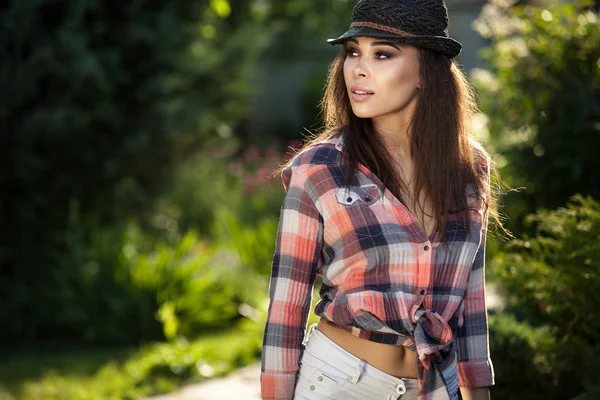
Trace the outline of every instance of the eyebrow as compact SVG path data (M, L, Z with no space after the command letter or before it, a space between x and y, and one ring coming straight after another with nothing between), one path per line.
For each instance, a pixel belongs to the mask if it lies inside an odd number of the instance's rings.
M388 46L393 47L399 50L401 49L398 46L392 42L388 41L377 41L371 43L371 47L380 46ZM353 38L347 40L353 42L359 44L357 40Z

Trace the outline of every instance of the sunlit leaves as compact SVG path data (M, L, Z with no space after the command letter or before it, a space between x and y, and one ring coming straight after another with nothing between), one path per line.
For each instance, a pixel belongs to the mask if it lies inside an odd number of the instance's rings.
M231 7L228 1L226 0L211 0L210 5L212 10L216 12L218 16L222 18L226 18L230 15L231 11Z
M586 7L592 4L588 1L563 2L553 1L512 7L516 2L495 0L486 5L475 25L482 34L492 40L490 47L481 53L489 63L491 74L475 73L474 79L481 101L481 109L490 116L489 130L492 144L510 160L504 174L513 175L516 186L524 186L531 212L536 205L555 206L563 204L569 196L579 192L600 197L600 176L586 172L600 168L597 155L600 150L600 142L593 127L600 119L600 69L597 64L600 57L600 30L597 13Z

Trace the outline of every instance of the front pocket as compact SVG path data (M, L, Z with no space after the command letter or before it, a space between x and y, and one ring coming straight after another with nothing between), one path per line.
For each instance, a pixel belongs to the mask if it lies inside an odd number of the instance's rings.
M321 367L323 363L322 362L316 365L313 365L316 363L308 363L303 360L300 364L299 373L299 379L303 379L309 381L313 378L314 375L318 372Z
M347 381L351 379L351 376L347 374L333 366L329 364L325 363L318 371L320 375L325 379L327 379L337 384L340 384ZM319 382L320 380L317 378Z
M381 191L377 185L373 184L368 185L337 188L335 193L338 203L348 206L354 205L358 203L361 203L368 206L373 204L379 200L381 196Z
M344 236L353 233L359 238L364 237L369 238L379 236L394 228L397 224L386 223L387 211L382 208L382 199L381 190L374 184L339 188L335 189L335 205L330 212L331 218L336 224L335 229L336 235ZM382 244L387 243L383 240ZM369 247L363 247L364 250Z

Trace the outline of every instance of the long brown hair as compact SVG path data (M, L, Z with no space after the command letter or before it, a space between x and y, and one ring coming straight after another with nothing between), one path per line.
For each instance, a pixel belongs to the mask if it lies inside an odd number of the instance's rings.
M410 126L411 154L414 159L423 161L414 164L414 207L418 207L422 213L425 209L419 200L423 190L431 202L438 232L443 233L450 213L459 213L464 221L468 221L467 186L471 183L492 218L498 223L496 200L487 182L487 175L481 165L475 163L475 152L485 154L483 147L472 137L471 120L477 108L473 92L466 77L453 61L441 54L424 48L418 48L421 83L415 111ZM343 69L346 54L344 50L331 62L327 83L321 105L322 109L323 129L321 133L308 140L299 152L331 137L342 130L344 134L344 168L353 174L358 162L369 168L398 199L404 202L403 192L408 186L393 169L393 158L373 128L371 120L357 117L352 110L345 83Z

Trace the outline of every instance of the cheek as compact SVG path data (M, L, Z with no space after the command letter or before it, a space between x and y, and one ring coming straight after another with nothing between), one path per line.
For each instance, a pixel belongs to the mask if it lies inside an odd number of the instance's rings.
M401 66L403 67L394 68L386 77L386 86L389 88L399 89L403 91L411 91L417 87L419 79L418 70L413 67L415 66Z
M413 86L417 87L420 79L420 69L418 63L411 63L408 67L407 65L406 74L406 79L411 82Z

